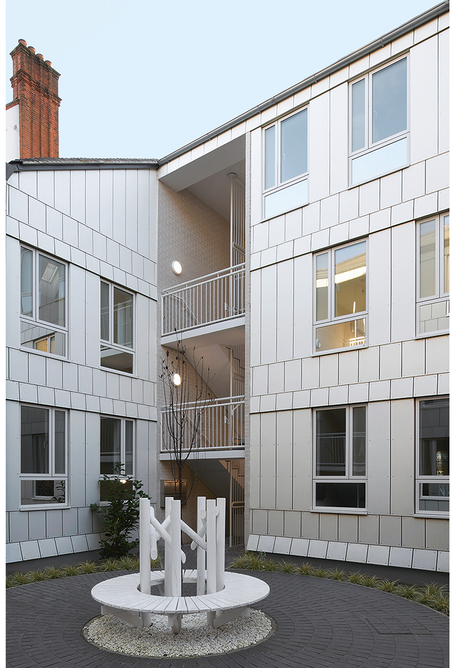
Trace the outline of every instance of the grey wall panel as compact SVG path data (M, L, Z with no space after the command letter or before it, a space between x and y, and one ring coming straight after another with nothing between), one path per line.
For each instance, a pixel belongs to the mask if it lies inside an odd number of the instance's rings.
M374 514L388 514L390 510L390 495L391 481L390 477L391 455L391 441L390 402L376 402L368 404L367 422L368 444L368 488L367 492L368 512Z
M86 454L85 451L85 414L80 411L72 411L69 413L68 430L69 434L68 439L68 464L70 503L73 507L80 506L86 505L85 492Z
M261 363L271 363L276 361L276 326L278 299L277 294L277 275L276 266L269 266L262 269L261 296Z
M46 538L46 511L37 511L39 510L27 513L23 513L28 517L29 526L28 533L29 540L35 540L42 539Z
M85 171L81 170L71 171L71 198L70 196L71 209L70 213L71 217L80 222L85 222ZM39 174L46 173L44 172L40 172Z
M443 550L449 550L449 522L446 520L426 519L426 549Z
M439 153L449 150L449 30L438 35L439 45L439 72L438 74L439 80L439 148L438 146Z
M261 415L251 415L250 418L250 504L251 508L260 508L260 479L261 437L260 429L261 421Z
M382 545L395 546L401 546L401 517L391 516L380 516L380 542Z
M70 391L78 391L78 367L76 364L68 363L63 365L63 389Z
M319 513L302 512L301 534L301 538L318 539L319 533Z
M113 237L113 194L114 170L101 170L99 178L100 182L99 217L100 222L99 227L100 233L110 239Z
M330 142L329 131L330 124L329 111L329 93L327 92L312 100L309 106L309 115L308 122L311 129L309 136L309 163L310 167L309 188L309 201L315 201L329 195L329 146ZM326 226L330 225L329 220Z
M268 535L280 536L284 536L283 515L283 511L272 510L268 512Z
M78 535L89 534L93 532L93 516L96 514L88 508L78 508ZM98 496L97 501L98 503Z
M294 346L293 357L298 358L305 357L310 355L312 350L312 327L311 323L312 305L312 292L311 288L312 274L312 255L308 254L294 259L294 332Z
M277 413L277 484L276 507L283 510L288 510L292 509L292 482L293 449L292 438L292 431L293 414L289 411L286 411Z
M359 382L359 375L358 371L359 367L359 351L347 351L347 352L339 354L338 367L339 365L338 372L339 384L351 384Z
M70 508L70 509L63 511L63 536L72 536L77 535L78 531L78 508Z
M252 533L266 535L268 531L268 512L265 510L260 510L254 509L252 512Z
M346 190L348 185L348 145L347 141L348 133L348 117L347 113L348 103L348 88L346 84L343 84L330 91L330 189L331 193L337 193Z
M138 245L137 225L138 223L138 197L137 193L138 187L138 175L136 170L126 170L126 238L125 243L127 247L136 252L139 250Z
M46 207L46 230L47 234L55 238L62 240L63 234L63 217L62 213L50 207Z
M441 337L435 337L426 339L426 374L439 373L444 373L449 371L449 336L443 336Z
M149 321L148 325L149 329L149 338L148 361L148 370L147 379L157 383L157 362L156 358L157 340L157 318L160 313L160 303L153 300L149 300L148 305L148 315Z
M261 342L260 338L261 334L261 281L262 271L251 272L250 278L251 282L251 295L250 318L250 357L252 365L259 365L261 358Z
M26 541L29 539L28 532L28 512L12 512L9 519L10 521L10 541L14 543L15 542Z
M114 170L114 184L113 207L113 238L118 242L124 246L126 242L126 171L122 170Z
M320 357L320 387L327 387L331 386L338 385L338 354L332 354L330 355L324 355Z
M10 349L9 354L8 367L9 379L16 381L27 383L28 381L28 354L20 350Z
M407 517L402 517L402 547L416 548L425 549L425 520L421 518Z
M37 174L36 170L31 172L19 172L18 175L19 179L18 184L19 191L20 190L35 198L37 197Z
M54 177L55 173L52 171L39 171L37 175L38 181L38 199L52 207L54 206Z
M7 290L5 290L5 341L7 346L18 347L20 340L19 315L20 301L20 246L17 240L6 236L5 249L6 273L10 279Z
M284 514L284 534L289 537L295 538L299 538L301 533L301 513L297 511L286 511Z
M150 476L152 476L154 472L150 471L149 452L150 447L153 454L156 451L155 442L150 442L150 438L154 430L150 434L149 427L149 423L144 420L137 420L135 424L136 431L135 454L136 454L135 469L136 477L143 482L144 490L150 495L153 490L150 490Z
M94 230L99 231L100 227L99 214L100 193L99 184L100 170L86 170L85 212L85 222L87 226Z
M410 86L409 90L410 96L410 129L411 163L413 164L436 154L437 150L437 116L438 94L438 63L437 59L438 51L437 37L435 36L418 44L411 49L409 62L410 72Z
M371 544L375 545L379 544L379 525L380 523L379 516L375 515L368 515L366 516L361 516L358 518L359 522L359 542L365 544Z
M86 288L85 336L86 354L86 365L98 368L100 364L100 319L99 315L100 303L100 281L99 277L87 271L85 288Z
M155 228L151 225L150 212L150 175L149 170L137 170L138 192L138 252L147 257L150 245L149 239L150 233L154 233Z
M276 507L276 413L266 413L261 416L261 461L260 466L261 482L261 488L260 499L262 508L273 509Z
M415 224L412 222L397 226L392 229L392 284L394 288L392 294L392 341L398 341L411 339L415 337L415 252L416 248L415 237ZM399 289L401 285L404 289Z
M35 229L45 232L46 225L45 218L46 218L45 209L45 205L41 202L31 197L30 196L28 201L29 209L29 220ZM67 219L64 215L64 223ZM63 231L64 234L64 228Z
M338 516L333 514L320 514L319 517L319 536L320 540L329 540L336 541L338 538Z
M148 358L150 342L150 332L148 327L149 323L149 300L141 294L136 294L136 305L136 359L137 374L140 378L149 379L149 367L145 362Z
M413 399L405 399L391 402L391 514L400 515L412 515L414 511L415 442L414 425L415 416L414 411L415 407Z
M99 487L98 483L100 470L100 418L98 414L94 413L85 413L86 425L86 429L83 443L85 444L86 472L86 491L85 505L99 502ZM79 533L87 532L79 528Z
M65 214L70 215L70 171L66 170L56 171L54 175L55 181L55 206L57 210Z
M312 455L311 448L311 440L312 434L311 427L312 411L308 409L302 409L293 412L293 510L307 510L311 507L312 493L311 470Z
M63 520L62 515L64 511L60 510L49 510L46 512L47 530L47 537L52 538L61 537L63 532Z
M111 399L116 399L117 401L120 397L120 376L115 373L106 373L106 385L107 397Z
M277 297L278 301L277 316L277 351L276 360L282 360L292 359L293 351L293 332L294 312L293 289L294 291L293 278L293 261L286 261L278 264L277 269Z
M390 342L391 290L390 274L391 258L391 230L385 230L371 234L368 240L368 342L370 346Z
M29 225L28 199L29 200L28 196L20 191L10 187L8 189L7 210L7 214L12 218Z
M5 443L9 446L5 448L6 472L6 480L8 480L6 487L6 510L15 510L19 508L20 496L20 485L18 475L20 468L21 444L21 409L18 403L10 401L6 401L5 412L5 424L6 428Z
M343 515L338 515L338 540L342 542L349 542L356 543L358 539L358 525L360 518L359 516ZM321 516L321 525L322 521L323 516Z
M86 331L86 312L85 308L86 298L86 278L87 272L75 265L70 265L69 270L69 359L80 364L84 364L86 356L86 336L82 333ZM91 317L94 321L94 312ZM97 344L97 342L93 342L93 345Z

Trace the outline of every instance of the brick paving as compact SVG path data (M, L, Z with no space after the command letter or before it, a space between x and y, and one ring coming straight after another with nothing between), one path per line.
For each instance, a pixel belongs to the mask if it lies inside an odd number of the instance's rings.
M6 651L8 668L290 668L448 668L448 618L417 603L373 589L339 581L273 572L252 573L270 584L271 594L256 607L273 617L278 629L269 639L254 647L229 654L192 659L148 659L124 656L101 650L86 642L81 633L83 626L100 612L98 604L91 598L90 591L97 582L125 573L101 573L77 576L19 586L7 590Z

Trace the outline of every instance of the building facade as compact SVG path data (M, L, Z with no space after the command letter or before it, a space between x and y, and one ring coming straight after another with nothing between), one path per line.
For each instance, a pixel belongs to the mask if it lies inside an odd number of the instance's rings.
M192 518L195 495L227 496L229 541L244 543L249 550L432 570L448 570L449 448L449 371L448 6L446 2L169 156L156 161L96 161L20 158L9 163L7 234L7 329L8 363L7 400L8 561L18 561L97 548L99 526L88 505L99 500L101 474L110 473L117 458L142 482L160 513L165 495L176 493L171 443L164 428L167 398L159 379L164 354L182 348L192 368L193 356L211 370L205 379L210 399L202 405L198 431L186 463L186 513Z

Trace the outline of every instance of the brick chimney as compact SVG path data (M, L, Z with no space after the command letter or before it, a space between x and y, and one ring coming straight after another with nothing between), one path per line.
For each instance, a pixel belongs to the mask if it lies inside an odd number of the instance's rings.
M17 45L11 53L13 64L13 75L10 80L13 88L14 100L6 106L7 110L19 105L19 158L34 158L59 157L59 125L58 121L59 107L61 100L58 96L58 81L60 74L52 68L52 62L44 60L42 54L35 54L35 48L27 45L25 40L20 39Z

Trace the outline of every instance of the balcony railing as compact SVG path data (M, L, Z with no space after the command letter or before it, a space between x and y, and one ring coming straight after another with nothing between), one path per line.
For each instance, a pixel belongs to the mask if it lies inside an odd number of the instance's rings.
M165 290L162 295L162 336L187 330L237 317L245 313L245 263L211 274Z
M245 444L244 413L244 396L237 397L214 399L210 402L193 402L174 408L176 417L179 411L178 419L170 419L172 416L170 407L164 407L161 412L161 424L162 436L161 451L174 453L174 440L178 440L178 435L182 434L181 450L183 458L190 451L243 449Z

